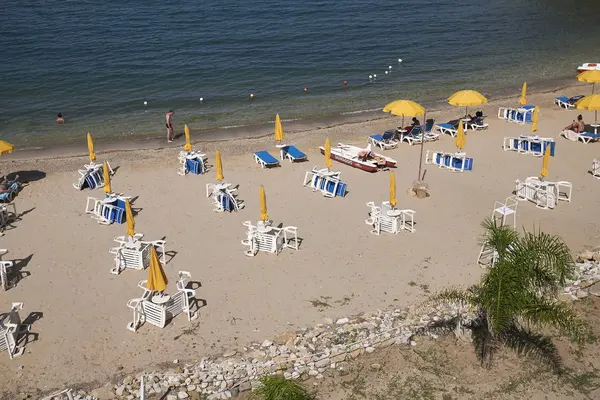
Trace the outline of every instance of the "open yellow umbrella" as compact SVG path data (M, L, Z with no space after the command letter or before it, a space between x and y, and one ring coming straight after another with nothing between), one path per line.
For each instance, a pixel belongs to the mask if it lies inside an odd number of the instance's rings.
M538 109L537 105L534 109L533 115L532 118L532 132L536 132L538 129L539 107Z
M14 146L13 145L1 140L0 141L0 155L5 155L12 152L14 150Z
M548 167L550 159L550 146L547 146L544 153L542 169L540 174L542 178L542 179L547 176L548 176Z
M409 100L397 100L387 104L383 109L384 112L388 112L394 115L402 117L402 126L404 126L404 116L420 116L424 115L425 111L424 107L417 103L413 101Z
M524 82L522 88L521 96L519 102L522 105L526 105L527 103L526 96L527 88L527 84L528 83Z
M110 175L108 167L106 160L103 164L103 169L104 187L104 191L107 195L108 194L112 192L110 179Z
M267 221L269 220L269 216L267 213L267 209L266 196L264 186L261 185L260 190L259 197L260 195L260 210L261 214L260 217L261 221Z
M480 93L476 91L472 90L462 90L455 93L448 98L449 104L456 106L465 106L465 117L467 114L468 106L474 106L481 105L487 103L487 98Z
M90 161L92 161L92 162L96 160L96 155L94 149L93 139L91 134L89 131L87 134L87 142L89 154Z
M459 121L458 126L457 134L454 142L456 147L460 150L463 150L466 144L466 138L462 121Z
M595 111L595 120L597 124L597 111L600 110L600 94L591 94L593 95L586 96L576 102L575 105L577 109L586 110L591 110Z
M224 180L223 170L221 156L219 149L216 152L216 179L220 181Z
M126 210L127 232L126 232L128 236L133 237L135 234L135 223L129 199L125 201Z
M389 187L390 192L390 196L389 201L391 206L394 207L397 205L396 192L396 185L395 174L392 170L390 173L390 189Z
M275 125L274 133L275 141L283 142L284 138L284 134L282 125L281 120L279 114L276 114Z
M595 84L596 83L600 83L600 70L588 70L590 71L585 71L577 75L577 79L580 81L585 82L592 83L592 94L594 94Z
M187 124L184 127L185 138L186 142L184 146L184 151L188 152L192 151L192 148L190 134L190 130Z
M327 138L325 144L324 148L325 162L327 168L329 169L332 167L331 154L331 147L329 138Z
M151 247L150 262L148 273L148 278L146 288L151 291L162 292L166 289L168 281L158 257L155 247Z

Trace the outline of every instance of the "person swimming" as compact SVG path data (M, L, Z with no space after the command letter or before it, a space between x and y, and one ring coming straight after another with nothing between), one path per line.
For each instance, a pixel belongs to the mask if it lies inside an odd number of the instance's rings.
M58 113L57 116L56 122L59 123L65 123L65 119L63 118L62 113Z

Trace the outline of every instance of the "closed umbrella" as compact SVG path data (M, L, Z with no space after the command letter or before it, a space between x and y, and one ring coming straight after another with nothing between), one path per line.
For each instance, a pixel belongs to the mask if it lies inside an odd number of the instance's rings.
M125 202L126 211L127 231L128 232L126 232L129 237L133 238L136 232L135 229L135 223L131 207L130 202L131 201L127 200Z
M5 155L12 152L14 150L14 146L13 145L1 140L0 141L0 155Z
M522 90L519 102L522 105L526 105L527 103L526 96L527 88L527 84L528 83L524 82L522 88Z
M591 110L595 111L595 124L597 124L597 111L600 110L600 94L591 94L593 95L586 96L576 102L575 105L577 109L586 110Z
M543 180L543 178L548 176L548 167L550 159L550 146L547 146L544 153L542 169L540 174L542 178Z
M404 116L420 116L424 115L425 111L424 107L417 103L413 101L409 100L397 100L387 104L383 109L384 112L388 112L396 116L402 116L402 127L404 127Z
M456 147L460 150L463 150L466 144L466 138L462 121L459 121L457 134L454 142Z
M184 151L188 152L192 151L191 139L190 134L190 130L187 124L184 127L185 138L186 142L184 146Z
M151 291L162 292L166 289L168 281L158 257L155 247L151 247L150 262L148 273L148 279L146 284L146 288Z
M108 167L106 160L103 164L103 169L104 187L104 191L107 195L108 194L112 192L111 186L110 175Z
M283 142L284 138L284 134L282 125L281 120L279 114L276 114L275 124L274 133L275 141L279 142Z
M325 163L327 168L329 169L332 167L331 154L331 147L329 138L327 138L325 144L324 150L325 156Z
M260 190L259 197L260 195L260 220L263 221L267 221L269 220L269 216L267 213L266 193L265 192L264 186L261 185Z
M396 185L395 174L392 170L390 173L390 189L389 187L390 195L389 202L393 209L397 204L396 193Z
M448 103L455 106L465 106L465 118L468 113L468 106L474 106L481 105L487 103L487 98L480 93L476 91L472 90L462 90L455 93L448 98Z
M536 132L538 129L539 107L538 109L537 105L534 109L533 115L532 118L532 132Z
M219 149L216 152L216 179L220 181L224 180L223 170L221 156Z
M96 160L96 155L94 149L93 139L91 134L89 131L87 134L87 142L89 154L89 158L92 162Z

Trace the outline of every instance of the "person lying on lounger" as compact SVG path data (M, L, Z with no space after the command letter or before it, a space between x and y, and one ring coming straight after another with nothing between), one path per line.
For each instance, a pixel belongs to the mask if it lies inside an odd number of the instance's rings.
M10 188L14 183L18 183L19 175L16 175L15 179L14 180L10 180L6 178L0 183L0 194L3 193L8 192Z

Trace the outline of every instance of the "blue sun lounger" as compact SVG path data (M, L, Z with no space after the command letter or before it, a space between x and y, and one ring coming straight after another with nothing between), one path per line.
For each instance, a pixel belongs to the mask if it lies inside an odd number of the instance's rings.
M200 175L204 173L204 164L202 160L196 159L187 159L185 163L185 169L190 173Z
M588 143L593 142L600 140L600 134L591 133L585 132L583 132L578 135L577 139L582 142L584 143Z
M377 134L369 136L368 142L382 149L382 150L396 148L399 143L393 138L397 135L395 131L387 131L382 134Z
M432 164L444 169L448 169L454 172L472 171L473 167L473 159L459 154L455 154L428 150L426 154L425 163L428 164Z
M13 200L14 196L18 193L19 187L19 186L18 182L13 182L10 186L6 192L0 194L0 202L9 202Z
M308 156L293 145L289 145L280 148L280 156L281 160L289 159L290 162L306 161Z
M579 95L568 98L570 97L564 96L560 96L556 98L555 97L554 104L566 109L574 108L577 101L584 97L583 95Z
M261 165L261 168L279 166L279 161L268 152L266 150L264 151L260 151L256 152L253 154L255 162Z
M302 185L310 187L315 191L320 191L326 197L345 197L347 189L347 184L341 181L339 177L340 173L332 173L325 169L320 170L315 167L311 171L307 171Z

